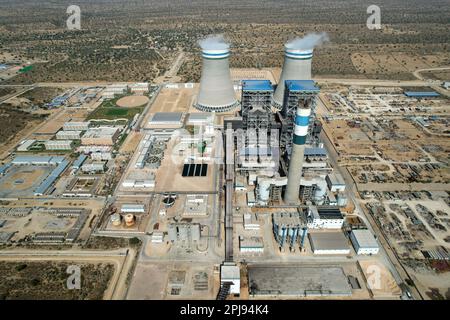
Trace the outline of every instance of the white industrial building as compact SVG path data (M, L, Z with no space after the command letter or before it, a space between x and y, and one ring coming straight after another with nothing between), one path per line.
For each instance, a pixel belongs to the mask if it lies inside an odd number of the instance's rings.
M221 267L221 284L225 283L229 283L231 284L230 289L230 293L234 295L240 295L240 270L238 266L233 263L225 262Z
M239 248L241 253L263 253L264 251L264 246L263 239L260 237L244 237L240 236L239 239Z
M345 182L341 174L337 173L332 173L328 175L327 174L326 180L328 187L331 192L336 192L340 191L341 192L345 191L345 186L346 188Z
M309 233L308 236L310 241L311 249L314 254L333 255L339 255L350 254L350 250L347 239L342 232L319 232Z
M89 162L91 163L87 163L83 164L81 168L82 172L87 173L95 173L99 172L101 173L105 171L105 163L101 162Z
M369 230L365 229L357 229L351 231L350 235L350 239L355 250L358 255L367 255L378 254L379 250L379 246L377 241L374 236Z
M107 152L111 152L112 148L111 146L97 145L87 145L85 146L80 146L78 149L78 151L84 153L84 154L88 154L96 152L100 152L104 153Z
M129 84L130 91L133 93L140 94L142 95L148 92L149 92L149 83L135 83L130 85Z
M115 97L116 95L120 95L126 93L128 89L128 85L126 84L113 84L106 87L101 94L103 99L111 99Z
M341 212L339 208L335 207L321 207L311 206L308 208L307 223L308 228L313 229L341 229L343 225L344 221L344 217Z
M141 204L123 204L121 208L121 213L145 213L145 205Z
M85 131L89 129L90 122L80 122L70 121L72 122L68 122L64 123L63 128L64 131Z
M94 152L90 154L90 158L93 160L98 161L107 161L112 159L112 154L109 152Z
M153 179L143 180L127 179L122 182L122 187L127 188L154 188L155 186L155 180Z
M82 131L76 130L67 131L61 130L56 133L56 139L59 140L76 140L80 139Z
M47 140L49 141L45 141L44 143L46 150L71 150L73 141L71 140Z

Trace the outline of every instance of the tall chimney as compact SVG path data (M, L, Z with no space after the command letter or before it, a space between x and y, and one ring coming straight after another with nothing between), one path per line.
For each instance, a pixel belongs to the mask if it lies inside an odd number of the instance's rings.
M309 118L311 113L311 109L308 102L306 105L300 104L297 108L294 127L293 143L288 172L288 181L284 196L284 200L286 204L297 204L299 201L299 194L300 182L302 175L304 157L304 153L306 138L308 131Z
M274 94L273 101L274 107L280 110L282 109L283 99L284 99L285 83L286 80L311 80L311 65L313 54L313 49L308 50L296 49L290 48L286 43L285 48L285 57L281 75L279 80L278 85Z
M194 106L201 111L214 112L225 112L230 110L237 106L238 102L236 98L231 78L228 59L231 54L228 45L227 48L211 49L203 49L202 54L203 60L200 87L197 102Z

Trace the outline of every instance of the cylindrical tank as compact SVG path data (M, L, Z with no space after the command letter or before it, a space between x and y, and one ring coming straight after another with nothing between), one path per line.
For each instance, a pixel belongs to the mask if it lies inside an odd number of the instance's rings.
M132 214L128 214L124 216L124 219L126 226L133 226L135 223L135 216Z
M114 213L114 214L110 216L110 220L112 224L112 225L117 226L121 225L121 215L117 213Z
M164 199L163 202L166 208L172 207L174 205L175 201L175 199L171 197L168 197Z
M274 107L281 110L283 102L285 89L285 80L311 80L311 65L313 54L313 50L304 50L291 48L288 43L285 46L285 57L283 66L282 71L279 82L273 97Z

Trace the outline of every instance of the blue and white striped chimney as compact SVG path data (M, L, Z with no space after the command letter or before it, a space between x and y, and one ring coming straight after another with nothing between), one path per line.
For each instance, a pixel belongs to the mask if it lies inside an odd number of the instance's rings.
M308 132L309 119L311 114L311 108L307 105L299 105L296 112L292 149L289 166L287 187L285 191L284 198L285 203L290 204L297 204L299 200L299 194L300 182L302 175L304 156L304 151L306 139Z

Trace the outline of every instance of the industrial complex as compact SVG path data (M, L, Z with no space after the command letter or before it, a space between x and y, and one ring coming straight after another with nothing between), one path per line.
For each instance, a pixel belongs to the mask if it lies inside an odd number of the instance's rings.
M283 63L272 78L233 76L229 66L232 47L221 38L214 37L200 41L202 67L200 83L120 83L80 87L67 93L70 100L49 120L26 137L3 158L0 169L0 245L22 248L28 246L57 246L69 252L99 239L137 239L141 245L129 256L130 276L120 284L114 297L120 299L419 299L425 295L421 280L412 270L434 266L437 260L448 263L450 255L448 172L448 90L433 94L399 86L367 86L323 81L312 77L313 45L306 47L286 42ZM380 282L371 283L374 271Z

